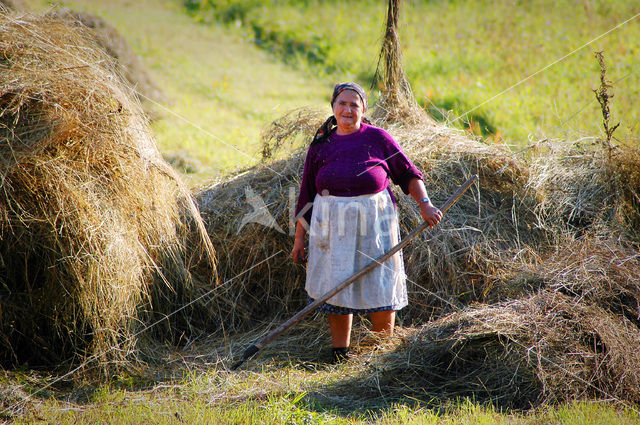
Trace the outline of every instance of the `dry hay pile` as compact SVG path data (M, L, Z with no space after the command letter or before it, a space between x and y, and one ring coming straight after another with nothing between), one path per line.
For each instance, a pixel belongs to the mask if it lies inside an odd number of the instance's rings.
M4 364L21 363L54 365L94 355L100 361L121 361L136 347L135 332L142 329L143 321L163 318L193 297L193 283L188 268L203 255L214 255L190 195L172 169L161 159L142 113L114 72L115 65L77 29L54 17L11 17L0 15L0 176L2 183L0 202L0 361ZM189 307L153 329L163 336L178 336L188 329L190 317L196 310ZM204 248L188 253L184 245L195 238L191 229L199 223Z
M470 139L460 132L426 121L423 126L389 128L395 138L401 142L406 153L424 173L426 186L435 205L441 205L470 174L479 174L479 183L473 187L450 209L441 225L433 230L425 232L404 249L405 266L409 280L408 286L412 303L404 313L405 317L421 320L433 313L441 315L440 309L450 310L451 306L492 299L491 286L504 268L509 267L515 256L527 257L544 242L544 235L536 228L533 212L537 201L534 193L526 190L526 183L529 177L529 167L524 161L507 149L497 145L490 145ZM398 193L401 230L403 234L418 226L422 219L413 199Z
M222 315L222 323L226 330L246 330L254 328L260 321L268 321L282 314L287 315L295 313L306 301L306 295L302 289L304 285L304 268L293 264L290 258L293 225L290 221L297 197L304 161L304 152L298 152L291 157L252 168L226 181L217 183L200 191L196 197L218 258L218 272L221 284L211 302ZM301 123L314 122L321 123L315 114L297 114Z
M638 248L638 227L629 224L638 220L638 161L634 148L621 148L609 159L598 156L599 150L573 155L535 159L527 185L545 188L535 209L536 224L547 229L544 234L551 246L540 245L539 255L505 264L496 263L496 285L489 290L509 300L498 303L457 306L456 311L416 329L405 330L405 343L362 365L361 374L330 389L345 394L348 390L371 404L371 399L387 402L407 398L435 405L467 397L479 402L506 408L526 408L544 403L553 403L585 398L640 403L640 355L637 349L640 339L640 252ZM578 204L582 207L581 220L574 219Z
M25 11L28 9L26 5L23 1L19 0L0 0L0 12L9 12L13 11L18 12Z
M424 324L403 345L363 366L363 375L335 386L340 395L353 393L370 405L371 399L392 400L406 396L426 402L469 397L501 406L519 408L586 397L611 398L639 402L640 357L635 350L640 339L640 257L637 246L638 230L631 224L638 220L638 161L631 148L622 149L604 163L597 154L584 152L580 158L548 155L548 150L528 162L502 147L480 143L429 121L388 128L425 175L426 185L436 205L441 204L469 174L478 173L481 181L452 208L438 228L426 232L404 249L411 303L401 314L403 324ZM265 134L265 163L201 192L198 197L221 262L223 279L238 276L225 287L224 297L215 301L226 313L224 322L235 329L256 327L259 320L270 321L282 314L292 314L304 305L304 269L288 259L293 237L289 226L290 208L294 208L305 155L303 147L286 160L269 161L282 147L295 147L307 141L323 117L314 112L296 111L274 123ZM396 191L403 234L419 224L419 216L413 200ZM575 204L585 206L588 196L594 196L593 205L605 201L604 209L582 209L595 212L588 220L574 221ZM263 199L263 205L249 199ZM271 217L283 232L277 231Z
M585 398L616 400L635 403L640 402L640 354L637 349L640 339L640 271L637 248L620 246L617 240L604 237L592 237L587 240L574 241L526 273L543 281L545 289L509 302L468 307L417 328L404 331L403 342L361 366L361 372L355 378L339 384L332 390L358 392L363 399L394 399L409 397L415 400L435 404L467 397L481 403L488 403L504 408L527 408L544 403L553 403Z
M161 112L153 105L157 102L163 102L167 100L163 92L151 77L148 71L139 56L135 53L126 39L109 23L102 18L85 12L78 12L66 8L62 8L49 13L54 17L65 21L69 25L78 27L110 56L119 66L119 71L131 86L135 95L142 104L149 117L153 119Z
M592 232L575 239L568 240L561 244L556 251L547 256L543 261L535 265L526 266L525 274L539 279L547 288L570 296L582 303L595 305L615 315L625 319L640 329L640 253L637 244L626 242L620 236L611 233L598 235Z
M492 277L496 261L535 242L532 232L530 213L535 204L522 190L528 178L526 165L504 149L477 142L427 120L423 125L389 128L406 152L425 173L427 186L435 204L441 204L473 173L480 174L480 186L472 189L451 209L442 225L419 236L404 252L412 305L402 312L407 320L422 320L451 309L451 304L481 299L483 287ZM293 240L293 224L290 220L297 198L305 154L305 149L299 149L289 159L268 161L229 180L204 189L196 196L218 256L220 280L235 279L226 286L224 295L214 302L226 303L218 308L227 311L233 319L225 322L229 327L244 324L255 326L254 320L270 320L279 314L291 314L304 305L306 298L303 290L304 268L294 265L289 258ZM307 142L324 117L315 112L301 110L292 113L275 122L265 133L264 154L273 155L284 146L296 145L301 141ZM396 189L403 235L420 224L419 214L413 199ZM512 210L516 207L521 208L517 214ZM262 262L274 254L274 259Z
M554 156L545 151L542 158L534 158L526 185L539 201L532 216L536 225L544 229L534 255L520 256L512 260L496 257L493 263L494 283L483 288L491 294L484 301L509 300L490 304L457 305L453 312L410 332L406 342L364 366L361 375L337 386L336 391L356 391L364 398L389 400L407 398L435 404L466 397L505 408L520 408L584 398L640 403L640 355L637 350L640 339L640 252L638 245L638 221L639 166L636 148L621 148L609 159L598 149L584 150L579 154ZM507 229L504 235L523 238L525 233ZM495 225L505 226L505 220Z
M357 377L339 384L335 390L347 388L360 394L361 398L411 399L435 405L469 397L479 403L488 403L501 408L528 408L544 403L563 402L579 398L618 399L636 403L640 401L640 381L638 344L640 340L637 328L628 321L596 306L583 304L568 296L552 291L544 291L532 296L498 305L480 307L457 312L412 331L404 344L397 346L395 350L379 356Z
M609 154L601 144L582 145L576 144L549 143L541 146L539 152L532 163L532 176L528 186L540 194L541 203L536 207L541 226L552 227L564 222L570 229L603 226L617 228L636 241L640 240L640 148L633 145L622 145Z

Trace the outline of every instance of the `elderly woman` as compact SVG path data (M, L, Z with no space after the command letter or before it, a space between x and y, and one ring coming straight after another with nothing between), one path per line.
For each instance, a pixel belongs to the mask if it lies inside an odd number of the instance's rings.
M305 233L309 231L309 250L305 290L311 299L319 297L399 242L399 228L394 198L389 186L390 180L401 187L405 194L410 194L418 203L422 217L431 227L442 219L442 213L430 201L422 179L422 174L405 155L401 148L387 132L371 125L364 115L367 108L367 96L358 84L350 82L335 85L331 101L333 114L318 130L307 152L296 211L297 218L295 240L291 255L295 263L305 262ZM384 263L324 303L318 310L328 314L333 346L333 361L340 361L348 357L353 314L369 314L373 331L392 335L395 322L395 312L407 305L406 279L400 251Z

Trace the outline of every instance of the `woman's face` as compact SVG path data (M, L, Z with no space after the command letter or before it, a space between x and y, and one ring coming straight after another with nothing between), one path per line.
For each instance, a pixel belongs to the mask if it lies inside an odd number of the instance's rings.
M337 134L342 135L352 133L359 130L362 117L364 113L364 106L361 98L355 91L347 89L341 92L334 101L333 108L333 113L337 122Z

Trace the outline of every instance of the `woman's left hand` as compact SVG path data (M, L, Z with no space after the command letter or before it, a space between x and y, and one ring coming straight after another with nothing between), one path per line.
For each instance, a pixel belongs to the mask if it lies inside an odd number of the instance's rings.
M431 202L426 202L421 204L420 205L420 210L423 220L429 224L430 228L432 228L441 221L443 215L441 211L436 207L431 204Z

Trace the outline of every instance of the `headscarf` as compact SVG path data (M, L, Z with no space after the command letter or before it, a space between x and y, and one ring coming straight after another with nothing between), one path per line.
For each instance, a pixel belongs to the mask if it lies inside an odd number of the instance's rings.
M343 83L337 84L334 87L333 94L331 100L331 104L332 108L337 97L345 90L350 90L354 91L358 94L362 101L365 111L367 108L367 98L366 94L364 90L361 86L354 82L347 82Z
M343 82L335 85L331 99L331 104L332 108L337 97L345 90L351 90L356 92L361 98L365 111L367 107L367 97L363 88L355 82ZM311 143L313 145L327 141L331 132L335 130L337 123L336 117L332 115L318 128ZM370 121L363 116L362 121L366 123L370 123Z

